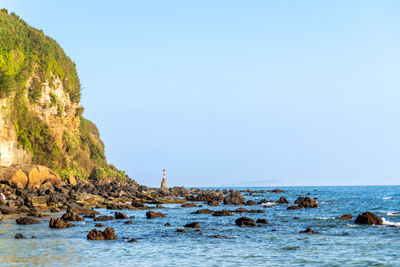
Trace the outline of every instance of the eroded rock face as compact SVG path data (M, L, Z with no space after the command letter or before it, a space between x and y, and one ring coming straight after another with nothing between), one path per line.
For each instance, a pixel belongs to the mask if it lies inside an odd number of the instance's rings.
M41 185L48 182L53 185L62 182L59 176L48 168L43 166L38 165L22 164L15 164L8 167L0 167L0 181L5 182L11 186L16 186L20 188L34 189L38 189Z
M101 230L95 229L91 230L87 236L87 239L92 240L113 240L118 239L118 236L115 235L115 231L114 228L108 227L103 231L99 231Z
M227 205L243 205L245 203L245 199L240 193L236 191L231 193L226 196L225 196L224 200L224 204Z
M63 220L64 219L59 218L55 219L57 218L51 218L49 223L49 227L52 228L67 228L72 227L72 224Z
M374 214L370 212L365 212L360 215L358 215L355 221L356 224L369 225L379 225L383 224L383 222L381 218Z
M238 226L243 227L252 227L256 226L256 224L253 219L246 217L242 217L238 219L235 222Z
M166 217L166 215L160 212L157 212L150 211L146 212L146 215L147 219L150 219L158 217Z

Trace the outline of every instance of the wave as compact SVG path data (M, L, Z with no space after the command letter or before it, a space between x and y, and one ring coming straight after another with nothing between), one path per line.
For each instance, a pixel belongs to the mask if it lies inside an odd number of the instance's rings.
M278 203L274 202L269 202L265 203L262 203L262 205L270 206L271 205L275 205Z
M383 197L383 201L384 200L392 199L392 197Z
M393 226L400 227L400 222L392 222L387 220L383 217L382 216L383 225L388 225Z

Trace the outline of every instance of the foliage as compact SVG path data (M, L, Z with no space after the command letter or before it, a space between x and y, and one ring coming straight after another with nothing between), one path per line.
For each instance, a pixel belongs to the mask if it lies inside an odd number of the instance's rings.
M0 97L7 96L9 92L17 90L16 84L25 84L27 79L32 72L37 71L40 75L40 83L50 79L51 74L55 75L60 78L66 91L69 95L72 102L78 103L80 99L80 84L75 65L58 44L55 40L43 34L43 31L32 28L28 24L13 13L8 14L7 10L3 9L0 12Z

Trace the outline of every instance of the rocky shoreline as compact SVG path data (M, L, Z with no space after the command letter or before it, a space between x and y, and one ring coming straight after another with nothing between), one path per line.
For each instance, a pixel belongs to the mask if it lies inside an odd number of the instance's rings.
M93 219L93 227L106 227L101 222L112 220L125 220L125 224L131 224L135 216L128 217L122 210L145 210L147 219L169 216L165 213L152 211L154 209L164 209L163 204L180 204L181 209L199 207L193 214L208 214L212 216L231 216L235 214L247 215L264 213L272 205L286 205L288 211L314 208L318 208L317 198L311 198L307 196L299 196L292 204L282 195L286 192L280 189L268 190L268 193L281 194L278 200L261 199L257 202L253 200L246 200L244 196L260 196L267 192L263 190L244 190L238 191L230 189L220 190L203 190L196 188L187 189L183 187L164 188L158 189L139 185L132 179L104 181L82 181L78 180L62 181L53 173L43 167L14 166L11 170L0 172L0 190L4 197L0 201L0 222L6 216L16 214L20 216L15 222L20 225L37 224L43 222L36 218L48 217L49 228L71 228L74 221L84 221L86 217ZM94 228L86 237L91 240L113 240L118 238L114 233L114 228L107 228L103 231ZM260 218L255 221L249 217L243 216L233 221L238 227L261 227L269 222L267 218ZM378 225L383 223L382 219L370 212L364 212L355 219L355 224ZM177 229L178 232L187 232L186 228L200 229L201 225L196 221ZM114 211L114 216L101 215L96 209L102 208ZM218 206L239 206L235 209L226 208L216 211L205 208L205 206L213 207ZM336 219L341 220L353 220L352 214L346 214ZM317 234L310 227L299 233ZM23 233L16 233L15 238L19 239L24 238ZM246 206L260 207L256 209L247 209ZM226 236L211 236L215 238L226 238ZM164 226L171 226L168 222ZM23 178L22 171L27 179Z

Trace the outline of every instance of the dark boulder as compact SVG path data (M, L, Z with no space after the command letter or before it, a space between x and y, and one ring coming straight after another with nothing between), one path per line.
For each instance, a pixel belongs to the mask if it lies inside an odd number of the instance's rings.
M211 200L207 202L208 205L212 207L219 206L219 202L215 200Z
M94 221L107 221L115 219L111 216L103 215L104 216L99 216L94 219Z
M118 238L119 237L115 235L115 231L113 228L109 227L108 227L103 231L99 231L101 230L95 229L91 230L87 236L87 239L92 240L113 240Z
M247 200L249 201L245 202L245 205L250 206L257 205L257 203L253 200Z
M352 220L353 218L354 217L350 214L346 214L342 216L335 219L342 220Z
M25 239L26 238L23 234L19 233L18 232L15 236L15 239Z
M212 216L231 216L233 215L231 211L227 210L222 210L220 211L214 211L216 212L212 213Z
M100 223L98 223L94 225L96 226L94 227L104 227L106 226Z
M227 236L223 235L210 235L211 238L227 238Z
M160 212L157 212L150 211L146 212L146 215L147 219L150 219L158 217L166 217L166 215Z
M52 228L67 228L72 227L72 224L63 220L64 219L59 218L55 219L57 218L51 218L49 223L49 227Z
M223 201L225 205L243 205L245 203L245 199L239 192L235 191L225 196Z
M187 224L183 227L188 228L201 228L199 222L195 222Z
M256 224L253 219L251 219L246 217L242 217L238 219L234 222L239 226L242 227L252 227L256 226Z
M23 225L32 224L36 224L40 222L40 221L31 217L21 217L17 219L16 218L16 223L19 224Z
M278 188L270 190L267 190L267 192L272 193L284 193L285 191Z
M298 197L296 201L293 203L298 204L299 207L304 208L318 208L318 206L316 200L312 199L308 197Z
M268 220L264 219L257 219L256 223L267 224L269 223Z
M187 207L185 208L190 207L196 207L197 205L197 203L185 203L180 206L182 207Z
M127 215L125 213L119 212L115 212L114 217L114 219L128 219Z
M357 216L357 217L355 221L356 224L369 225L382 225L383 223L382 219L376 215L370 212L365 212L362 214Z
M171 226L172 225L168 222L163 225L167 227Z
M287 197L281 196L276 203L281 204L287 204L290 202L285 198Z
M126 221L125 224L133 224L133 222L131 221Z

